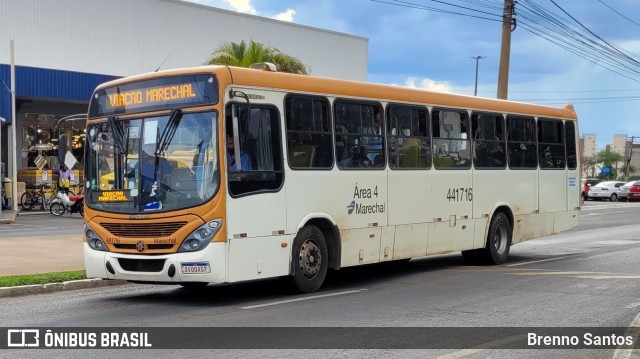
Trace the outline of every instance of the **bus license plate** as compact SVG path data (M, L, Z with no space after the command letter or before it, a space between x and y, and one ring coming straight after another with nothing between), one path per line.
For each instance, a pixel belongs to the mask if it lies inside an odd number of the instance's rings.
M181 272L184 274L193 274L210 273L210 268L209 263L182 263L181 266Z

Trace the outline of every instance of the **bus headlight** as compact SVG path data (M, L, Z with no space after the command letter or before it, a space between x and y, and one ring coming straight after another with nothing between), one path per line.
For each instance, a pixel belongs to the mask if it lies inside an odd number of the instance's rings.
M217 233L221 227L222 223L222 219L217 219L204 224L191 233L183 242L178 252L189 252L198 251L204 249L210 243L213 238Z
M87 242L90 247L95 250L102 251L108 251L108 249L104 242L102 240L90 226L85 223L84 226L84 232L87 239Z

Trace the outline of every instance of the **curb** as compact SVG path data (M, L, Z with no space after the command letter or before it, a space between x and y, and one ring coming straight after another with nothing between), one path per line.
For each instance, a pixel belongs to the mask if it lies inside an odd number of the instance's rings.
M5 297L14 297L37 294L42 294L63 291L112 286L125 284L128 282L124 280L83 279L83 280L68 281L59 283L52 283L33 285L9 287L0 287L0 298Z

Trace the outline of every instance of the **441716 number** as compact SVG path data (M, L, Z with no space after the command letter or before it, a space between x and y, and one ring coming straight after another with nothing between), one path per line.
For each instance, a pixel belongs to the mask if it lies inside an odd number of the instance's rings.
M472 201L473 199L472 188L465 188L462 187L458 188L451 188L448 190L446 198L451 202L452 201L456 202L467 201Z

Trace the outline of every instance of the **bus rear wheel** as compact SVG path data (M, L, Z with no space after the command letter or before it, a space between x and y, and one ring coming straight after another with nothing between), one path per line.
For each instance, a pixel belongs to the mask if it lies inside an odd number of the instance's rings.
M500 212L494 215L491 222L487 239L487 243L485 249L485 256L488 264L501 264L507 261L512 240L512 229L508 218L504 213Z
M463 251L462 253L464 260L470 264L486 264L491 265L505 263L508 257L512 240L512 229L507 215L501 212L497 212L493 217L490 224L485 248L473 250Z
M317 226L309 225L301 229L294 240L292 251L292 280L293 284L298 291L305 293L309 293L317 291L324 282L328 268L328 251L325 238L321 230Z

